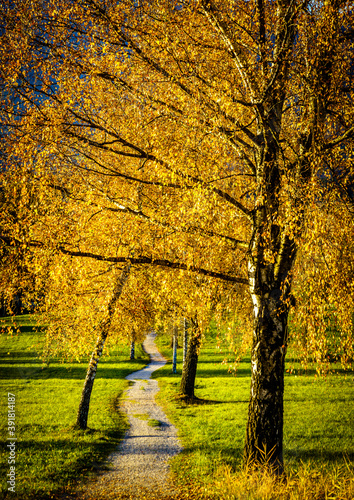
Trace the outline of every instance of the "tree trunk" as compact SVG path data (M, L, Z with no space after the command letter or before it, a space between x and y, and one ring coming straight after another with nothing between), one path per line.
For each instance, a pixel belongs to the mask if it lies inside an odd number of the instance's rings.
M291 298L290 293L291 282L290 273L295 256L295 245L285 236L278 255L277 264L261 264L253 260L249 267L250 287L254 308L254 325L251 364L252 375L251 380L251 391L248 414L244 460L246 464L268 466L276 473L283 473L283 404L285 359L288 336L287 324L289 307Z
M178 337L178 329L176 325L174 325L173 328L173 363L172 370L173 374L176 374L177 372L177 357Z
M135 360L135 342L136 341L132 340L130 346L130 360Z
M135 341L136 337L134 327L132 330L131 336L130 353L130 360L135 360Z
M287 313L280 314L275 322L273 318L277 313L277 307L270 307L269 301L262 299L260 303L260 309L255 322L251 362L252 366L251 393L249 407L245 453L246 461L258 464L268 463L274 468L283 469L283 407L285 355L287 344ZM275 304L279 305L279 301L275 300ZM272 290L272 295L278 292Z
M187 318L184 317L183 320L183 368L185 363L187 353L188 343L188 322Z
M97 370L98 362L103 352L104 344L108 334L108 330L102 331L101 332L97 339L96 344L91 357L84 384L80 402L77 417L76 423L76 427L83 429L83 430L87 428L87 424L89 409L90 399L93 386Z
M192 323L193 325L193 330L189 340L185 363L184 362L181 381L180 388L180 395L190 399L194 399L194 394L195 382L197 367L199 350L201 342L201 333L197 325Z
M108 335L113 315L115 311L118 300L123 290L125 282L126 282L129 274L131 265L129 263L123 270L117 281L110 300L108 306L106 318L99 324L99 332L95 346L91 356L84 384L80 402L75 426L83 430L87 429L87 424L91 394L97 370L98 363L103 351L104 345Z

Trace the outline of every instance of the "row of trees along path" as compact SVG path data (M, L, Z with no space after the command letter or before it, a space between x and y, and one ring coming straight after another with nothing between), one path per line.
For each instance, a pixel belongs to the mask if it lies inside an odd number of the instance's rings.
M1 223L1 276L9 291L16 287L36 298L47 317L49 348L63 347L76 356L92 351L98 322L103 333L136 331L176 308L180 317L197 318L200 329L207 323L211 310L216 314L225 309L246 318L252 316L251 386L244 460L262 462L266 451L272 454L266 459L279 471L283 471L283 410L285 358L288 345L288 317L297 287L297 301L319 299L321 316L302 315L308 325L301 343L312 347L317 361L326 355L325 321L329 296L343 327L341 344L352 351L353 279L352 212L348 212L348 183L353 177L354 108L352 104L354 36L352 2L345 0L310 1L306 0L201 0L182 2L166 0L148 2L71 0L4 0L0 5L1 125L2 199ZM120 270L130 263L130 275L118 300L114 291ZM305 294L312 287L301 287L302 269L316 269L311 285L321 292ZM319 338L305 337L311 331L319 332ZM91 360L94 366L103 343ZM332 286L341 300L331 295ZM314 259L306 257L315 248Z
M174 497L174 488L169 481L169 469L168 460L181 451L181 447L177 438L177 430L168 420L161 408L156 403L154 397L158 391L158 381L150 379L152 373L165 365L166 360L158 351L154 341L156 334L150 332L143 344L145 351L149 354L151 361L146 367L127 376L128 380L132 381L132 386L126 391L121 404L122 411L126 413L129 420L130 427L118 449L110 455L108 459L110 470L99 475L97 480L84 484L82 491L78 492L80 498L89 499L128 498L134 500L140 500L144 498L161 500Z

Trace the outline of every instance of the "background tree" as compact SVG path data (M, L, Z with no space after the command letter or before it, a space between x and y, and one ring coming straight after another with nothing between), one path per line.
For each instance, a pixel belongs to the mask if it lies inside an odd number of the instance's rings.
M323 189L321 203L317 199L311 206L312 219L304 238L304 249L296 270L294 292L297 304L293 321L300 330L300 334L295 341L306 365L310 360L315 360L318 372L328 372L331 361L341 361L343 367L349 368L354 358L353 345L353 265L354 261L353 246L353 220L352 203L341 187L340 191L331 181L331 187Z
M189 321L191 332L189 339L185 360L183 366L180 388L180 393L181 397L187 400L192 400L196 397L194 393L199 351L202 343L202 333L199 328L199 327L196 315L194 318L190 318Z

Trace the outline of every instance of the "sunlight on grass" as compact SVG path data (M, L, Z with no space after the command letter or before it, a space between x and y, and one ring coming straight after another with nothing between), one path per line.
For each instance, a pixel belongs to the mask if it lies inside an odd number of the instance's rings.
M354 498L354 464L335 465L329 469L322 470L318 468L318 464L307 463L301 465L296 473L288 469L286 477L282 479L276 478L268 472L253 472L246 470L236 473L232 471L230 467L222 467L216 471L215 480L203 492L206 497L224 500L339 500L350 500Z
M311 371L303 372L295 359L291 359L292 372L286 375L284 426L284 451L286 471L286 481L279 482L267 473L245 471L240 468L245 435L250 383L250 360L246 358L238 365L236 376L228 371L228 365L221 363L226 355L215 347L215 340L212 336L201 350L196 383L196 396L201 400L189 405L177 398L181 371L181 362L176 375L171 373L171 364L167 364L152 375L159 380L160 391L156 397L179 431L184 451L172 460L173 475L180 492L178 498L228 500L353 500L354 423L353 386L353 372L340 373L316 379ZM0 338L0 386L5 395L10 392L16 395L16 433L18 437L16 471L16 499L59 498L61 492L75 486L77 479L97 474L105 458L117 445L127 426L126 418L118 412L119 399L129 383L123 377L146 364L147 357L141 350L138 361L129 361L129 346L118 346L110 351L111 355L100 362L91 402L88 431L72 430L88 362L63 364L54 359L49 366L43 365L30 347L40 340L39 334L33 332L33 318L23 315L21 333L10 337L3 334ZM7 434L6 405L0 407L2 448L1 465L3 471L8 470L6 444ZM161 337L157 340L165 357L171 358L170 339ZM7 493L5 473L2 479L2 498L15 498ZM151 420L148 414L136 414L150 423L161 424Z
M201 349L198 366L195 395L202 400L195 404L187 404L177 398L181 369L182 349L178 353L178 375L171 374L171 363L154 373L154 378L158 379L161 389L157 397L170 419L178 427L183 449L182 453L173 459L172 467L175 480L181 488L199 488L199 497L226 500L331 500L353 500L354 425L353 382L353 372L340 372L319 379L310 371L304 372L294 358L290 360L294 371L285 375L284 454L287 477L286 483L278 484L271 475L254 474L250 475L240 468L245 436L250 385L250 362L247 358L239 364L235 375L228 373L228 366L221 363L226 355L217 349L215 340L212 336ZM169 338L161 336L157 341L161 351L169 360L172 356Z
M139 359L133 362L129 361L129 346L122 345L110 349L110 356L105 357L100 361L91 399L88 427L86 431L72 430L75 420L87 366L86 358L82 363L61 363L55 359L47 367L39 359L31 346L40 342L40 334L34 332L35 320L30 315L16 318L21 324L21 332L12 336L0 335L0 386L3 394L10 392L16 395L16 435L18 439L16 446L16 494L7 491L6 473L2 475L1 490L1 498L21 499L30 498L40 499L58 494L64 487L69 488L83 475L96 473L106 456L116 448L127 427L127 420L118 410L119 399L128 383L123 377L145 366L148 358L141 349L138 353ZM6 450L7 435L7 407L4 403L0 409L2 452L0 456L1 470L8 472L8 454Z

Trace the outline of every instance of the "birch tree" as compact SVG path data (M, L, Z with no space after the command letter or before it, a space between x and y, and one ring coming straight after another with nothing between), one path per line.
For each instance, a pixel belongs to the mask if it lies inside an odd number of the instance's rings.
M209 287L217 289L221 280L228 284L234 296L247 294L251 302L254 315L251 389L244 460L262 462L265 456L278 472L283 470L283 414L284 366L288 340L288 315L292 302L292 283L295 261L308 220L308 203L318 201L318 179L322 177L326 158L330 153L336 163L353 152L352 72L353 31L350 1L311 2L304 0L279 1L203 0L188 2L102 2L91 0L51 2L34 1L29 5L11 1L2 8L6 25L1 37L11 56L2 52L4 86L25 100L21 110L10 104L4 115L13 138L37 144L47 161L36 168L47 180L47 189L55 189L88 208L85 239L79 241L72 238L56 242L56 249L68 255L115 263L128 262L127 248L135 242L133 265L153 266L203 276ZM112 225L102 228L92 216L93 210L106 214ZM105 250L96 241L108 240L112 237ZM116 231L124 215L124 230ZM48 168L48 159L58 167ZM17 113L20 125L11 118Z
M112 318L115 312L118 301L122 293L125 283L128 278L130 269L130 264L126 265L117 279L112 295L109 301L106 314L103 320L98 327L97 338L95 346L91 356L85 380L77 416L76 424L79 429L87 429L87 423L91 393L97 370L97 366L103 350L105 342L108 336L112 322Z

